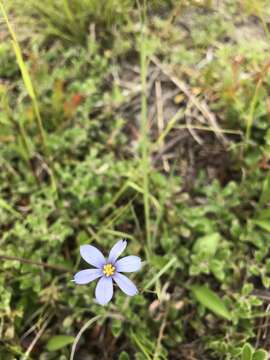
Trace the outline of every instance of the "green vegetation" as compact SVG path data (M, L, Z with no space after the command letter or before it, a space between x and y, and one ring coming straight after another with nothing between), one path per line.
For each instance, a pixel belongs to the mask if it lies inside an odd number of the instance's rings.
M0 87L0 360L131 359L214 359L265 360L269 351L270 223L270 61L270 3L265 0L180 1L84 0L49 0L45 2L14 0L1 4ZM144 259L144 269L133 277L141 293L129 299L118 289L108 307L98 306L94 300L94 284L77 286L71 281L74 273L87 264L80 262L79 245L92 243L106 253L119 237L129 240L128 251Z

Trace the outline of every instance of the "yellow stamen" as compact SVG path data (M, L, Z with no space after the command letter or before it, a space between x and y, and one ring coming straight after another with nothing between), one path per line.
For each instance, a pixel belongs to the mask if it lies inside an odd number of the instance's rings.
M115 267L111 264L106 264L105 266L104 264L103 270L103 274L107 277L114 275L115 271Z

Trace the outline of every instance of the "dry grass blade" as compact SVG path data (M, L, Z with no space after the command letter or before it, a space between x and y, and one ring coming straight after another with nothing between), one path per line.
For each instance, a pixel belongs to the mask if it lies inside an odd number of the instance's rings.
M164 128L163 106L163 102L162 91L161 83L160 81L156 81L155 84L156 97L157 117L157 122L158 126L159 136L161 135ZM170 169L169 164L167 160L163 158L163 164L164 170L168 172ZM162 148L164 146L164 142L162 140L161 144Z
M162 339L163 339L166 326L168 311L168 309L167 309L163 317L163 320L160 328L158 337L157 341L156 348L153 358L153 360L158 360L160 358L160 354Z
M52 318L52 314L51 316L49 316L40 329L37 333L35 337L31 343L23 357L22 356L21 360L26 360L30 357L29 356L37 342L44 332Z
M169 77L172 82L185 94L193 105L201 112L204 117L209 123L210 125L213 129L216 135L224 144L224 145L228 145L228 140L223 134L222 130L217 123L215 116L210 110L204 102L200 102L190 91L185 83L176 77L167 67L162 64L156 56L152 56L151 61L168 77Z

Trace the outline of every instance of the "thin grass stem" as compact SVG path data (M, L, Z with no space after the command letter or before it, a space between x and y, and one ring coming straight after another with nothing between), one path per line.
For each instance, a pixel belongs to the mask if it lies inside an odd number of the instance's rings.
M141 91L141 141L142 161L143 183L144 212L145 216L146 238L147 239L148 253L151 252L152 246L151 240L150 217L149 185L149 151L148 128L147 99L147 53L145 37L146 17L146 4L144 0L143 7L143 11L141 27L140 46L140 59L141 81L142 90Z

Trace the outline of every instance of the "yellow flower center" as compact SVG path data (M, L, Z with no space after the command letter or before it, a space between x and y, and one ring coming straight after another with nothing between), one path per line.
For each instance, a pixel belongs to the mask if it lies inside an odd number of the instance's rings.
M115 267L111 264L106 264L105 266L104 264L103 270L103 274L107 277L114 275L115 271Z

